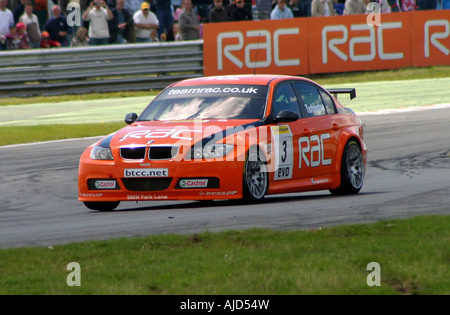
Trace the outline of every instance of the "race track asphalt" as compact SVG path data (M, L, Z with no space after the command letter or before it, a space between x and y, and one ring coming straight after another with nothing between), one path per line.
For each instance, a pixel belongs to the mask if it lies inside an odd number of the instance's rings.
M216 202L212 204L201 204L197 202L176 202L166 201L122 203L116 211L105 213L90 211L77 201L77 171L79 158L85 147L94 142L94 138L54 142L0 147L0 247L50 246L78 241L168 233L188 233L260 227L283 230L290 229L312 229L334 225L361 223L397 218L405 218L425 214L450 214L450 140L450 108L444 108L380 115L365 115L361 117L365 125L365 136L369 151L369 161L364 185L360 194L353 196L334 197L327 191L271 196L262 204L246 205L234 202Z

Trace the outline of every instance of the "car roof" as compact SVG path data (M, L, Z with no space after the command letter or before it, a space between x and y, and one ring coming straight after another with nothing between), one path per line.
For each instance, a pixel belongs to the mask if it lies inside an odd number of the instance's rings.
M172 85L172 87L179 86L204 85L230 84L246 84L263 85L267 85L271 82L274 81L290 79L302 79L308 81L308 79L300 77L293 76L279 75L275 75L263 74L261 75L237 75L215 76L209 76L190 79L183 80L176 83Z

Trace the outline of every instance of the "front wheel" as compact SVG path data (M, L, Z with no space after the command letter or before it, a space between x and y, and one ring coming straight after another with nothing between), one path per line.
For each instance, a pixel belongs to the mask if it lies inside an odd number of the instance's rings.
M118 201L114 201L112 202L83 202L86 207L92 210L103 211L112 211L118 206L120 202Z
M341 182L340 186L336 189L330 190L333 195L337 195L356 194L361 190L363 184L365 172L363 157L359 144L356 141L352 140L347 143L343 153L341 165Z
M243 194L244 200L253 202L262 200L267 192L268 186L268 177L267 168L265 163L263 159L262 159L258 150L250 150L247 156L244 167L243 182Z

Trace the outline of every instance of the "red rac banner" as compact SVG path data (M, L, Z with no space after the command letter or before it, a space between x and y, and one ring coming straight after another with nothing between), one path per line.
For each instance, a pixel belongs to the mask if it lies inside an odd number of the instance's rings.
M370 21L367 15L303 18L229 23L207 23L204 28L204 75L246 74L275 74L303 75L307 74L390 69L414 66L450 65L450 11L440 10L382 14L376 19Z

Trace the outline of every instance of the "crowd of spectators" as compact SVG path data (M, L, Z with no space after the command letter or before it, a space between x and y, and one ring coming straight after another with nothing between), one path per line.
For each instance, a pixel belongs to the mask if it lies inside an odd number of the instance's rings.
M115 44L142 42L189 40L202 38L202 27L204 23L209 23L253 20L252 6L269 8L269 19L281 19L298 17L366 14L369 2L378 2L383 13L418 10L441 9L450 9L450 0L258 0L254 1L250 0L0 0L0 50L57 47ZM82 13L81 25L68 26L67 15L73 12L67 12L68 2L76 2Z

